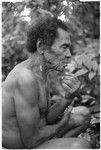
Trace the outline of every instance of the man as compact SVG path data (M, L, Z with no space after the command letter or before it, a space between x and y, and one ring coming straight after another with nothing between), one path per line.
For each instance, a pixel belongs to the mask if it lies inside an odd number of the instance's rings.
M49 73L55 70L59 72L63 72L65 65L71 57L70 46L70 41L69 30L66 25L59 20L55 18L47 18L38 21L36 25L32 26L29 30L27 38L27 47L30 53L30 57L25 61L15 66L13 70L9 73L3 85L2 116L2 121L3 133L2 137L3 147L8 148L91 148L90 144L86 141L78 138L73 138L76 136L85 128L88 126L90 119L89 120L90 113L88 109L84 107L80 107L80 109L74 108L72 113L70 117L69 124L68 121L68 117L67 113L63 113L69 104L69 96L73 94L79 88L80 84L79 80L72 74L64 75L62 76L61 81L60 92L61 90L63 94L61 96L61 92L59 98L53 106L49 105L49 99L52 99L50 95L49 86ZM63 92L63 88L68 94L68 99L65 98L65 94ZM58 121L58 117L62 114L61 120Z

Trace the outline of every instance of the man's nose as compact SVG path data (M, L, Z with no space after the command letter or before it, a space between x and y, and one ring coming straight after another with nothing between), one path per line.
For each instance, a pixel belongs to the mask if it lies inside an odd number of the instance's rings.
M65 57L67 58L71 58L71 53L69 49L66 51L66 53Z

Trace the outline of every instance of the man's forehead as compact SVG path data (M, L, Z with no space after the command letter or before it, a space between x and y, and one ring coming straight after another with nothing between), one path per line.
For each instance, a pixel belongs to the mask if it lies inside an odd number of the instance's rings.
M64 30L65 29L60 28L59 27L57 31L58 33L58 37L60 40L65 39L69 41L70 41L70 33L69 32Z

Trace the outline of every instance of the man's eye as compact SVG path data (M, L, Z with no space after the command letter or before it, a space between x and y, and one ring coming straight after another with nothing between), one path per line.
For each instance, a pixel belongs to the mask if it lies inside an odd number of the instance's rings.
M63 44L62 48L65 49L69 48L71 46L68 44L64 45Z
M65 49L69 48L67 46L63 46L64 50Z
M65 50L67 49L67 46L62 46L62 49Z
M67 46L62 46L63 49L67 48L65 47Z

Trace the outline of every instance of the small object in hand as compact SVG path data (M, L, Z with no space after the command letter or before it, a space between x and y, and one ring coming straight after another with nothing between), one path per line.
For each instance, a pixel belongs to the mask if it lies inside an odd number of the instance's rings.
M64 113L67 117L68 115L68 119L69 118L72 110L74 106L75 100L73 100L69 106L67 106L69 107L65 109Z

